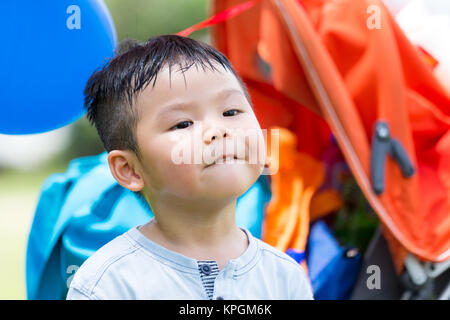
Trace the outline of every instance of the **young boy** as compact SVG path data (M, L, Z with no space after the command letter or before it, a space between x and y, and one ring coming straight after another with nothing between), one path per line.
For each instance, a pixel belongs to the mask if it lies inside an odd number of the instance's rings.
M173 35L153 37L143 44L135 43L124 53L116 56L101 70L92 74L85 89L87 117L94 124L108 154L108 161L111 172L120 185L132 191L149 204L155 216L146 224L133 228L105 245L83 263L75 275L69 289L67 299L313 299L309 281L300 265L286 254L252 236L248 229L240 228L235 224L235 207L237 198L254 184L263 171L265 160L253 161L255 154L265 156L265 146L261 128L255 116L247 89L225 56L209 45L184 37ZM182 162L179 158L180 150L184 151Z

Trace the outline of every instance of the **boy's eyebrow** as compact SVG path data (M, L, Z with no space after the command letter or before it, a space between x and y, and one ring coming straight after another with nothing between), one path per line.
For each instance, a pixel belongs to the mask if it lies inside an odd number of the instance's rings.
M157 118L159 118L164 114L170 111L175 110L182 110L186 108L191 104L189 103L174 103L166 106L158 113ZM228 96L234 93L237 93L242 94L242 91L238 89L234 88L228 88L217 93L215 98L218 99L224 99Z

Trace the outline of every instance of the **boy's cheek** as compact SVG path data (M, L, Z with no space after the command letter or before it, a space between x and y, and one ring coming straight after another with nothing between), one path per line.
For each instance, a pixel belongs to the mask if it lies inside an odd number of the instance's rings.
M175 189L179 189L192 187L195 178L194 165L181 163L182 164L175 164L168 160L167 165L163 171L164 177L168 185L170 185Z

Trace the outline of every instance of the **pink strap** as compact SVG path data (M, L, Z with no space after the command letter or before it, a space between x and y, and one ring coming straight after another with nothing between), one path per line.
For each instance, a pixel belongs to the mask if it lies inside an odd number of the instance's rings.
M206 27L214 25L227 20L249 9L262 0L251 0L246 2L236 5L221 12L211 17L184 30L177 33L177 35L185 37L189 35L193 32Z

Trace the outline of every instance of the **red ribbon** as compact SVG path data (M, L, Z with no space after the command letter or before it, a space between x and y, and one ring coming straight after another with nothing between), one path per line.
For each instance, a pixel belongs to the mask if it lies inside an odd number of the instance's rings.
M203 28L217 24L227 20L249 9L262 0L251 0L246 2L236 5L221 12L211 17L184 30L177 33L177 35L185 37L189 35L193 32Z

